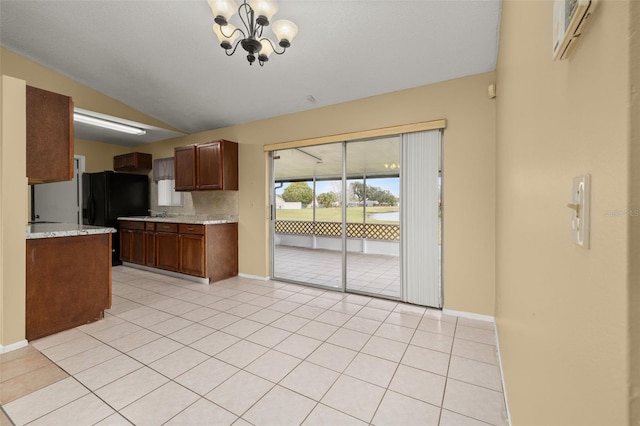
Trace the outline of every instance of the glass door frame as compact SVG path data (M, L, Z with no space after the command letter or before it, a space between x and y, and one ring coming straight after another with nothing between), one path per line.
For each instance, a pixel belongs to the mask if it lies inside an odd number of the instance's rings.
M349 289L347 284L348 264L348 255L347 246L348 242L347 227L348 221L347 217L348 195L347 182L349 178L347 172L348 165L347 148L350 143L357 142L373 141L387 137L398 137L398 156L402 158L402 151L401 134L395 134L386 136L370 137L338 142L331 142L326 145L335 145L340 144L342 154L341 201L341 286L334 286L324 285L311 282L301 281L275 276L276 254L275 256L276 240L276 208L275 155L276 151L269 152L270 218L270 278L279 281L319 288L325 290L339 291L344 293L357 294L399 301L404 300L404 287L402 283L402 269L399 265L398 271L400 282L399 294L395 297L389 295L364 291L357 289ZM316 196L316 177L312 177L314 196ZM402 245L399 241L399 261L401 266L402 252ZM403 183L398 175L400 188ZM315 221L316 212L314 208L313 216Z
M270 279L295 284L308 286L325 290L336 291L346 293L345 267L346 231L346 225L344 220L346 212L344 204L341 199L341 261L340 286L336 286L324 285L306 281L299 281L282 277L275 276L275 265L276 257L275 253L276 239L275 233L276 225L276 199L275 162L274 151L269 151L269 176L270 188L269 192L270 212L270 230L269 234L270 242ZM326 145L333 145L340 144L342 155L342 175L340 179L342 187L341 194L345 197L344 185L345 179L344 177L346 164L344 156L345 154L345 141L341 142L331 142ZM316 196L316 184L318 180L315 176L311 179L313 183L314 204ZM314 223L316 219L316 212L314 206L313 216Z

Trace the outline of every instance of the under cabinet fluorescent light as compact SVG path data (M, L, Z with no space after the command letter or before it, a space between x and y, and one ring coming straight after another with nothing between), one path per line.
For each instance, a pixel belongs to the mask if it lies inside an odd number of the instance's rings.
M142 135L146 134L146 130L136 127L125 124L112 121L79 113L74 111L74 121L105 128L125 133L136 135Z

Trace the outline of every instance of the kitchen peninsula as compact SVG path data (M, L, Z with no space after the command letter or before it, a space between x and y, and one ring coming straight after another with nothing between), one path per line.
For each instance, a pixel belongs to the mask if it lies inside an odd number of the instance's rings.
M53 223L37 223L26 226L26 337L29 341L101 319L105 310L111 308L111 233L116 232L114 228L73 224Z

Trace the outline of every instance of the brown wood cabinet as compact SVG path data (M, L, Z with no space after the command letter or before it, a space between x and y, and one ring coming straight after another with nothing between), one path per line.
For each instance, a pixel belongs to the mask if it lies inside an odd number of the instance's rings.
M30 341L84 324L101 319L105 310L111 308L111 234L97 234L52 238L26 239L26 338Z
M29 184L67 181L73 179L74 170L73 159L74 152L73 101L70 97L33 87L27 85L26 90L26 172Z
M179 269L179 241L177 231L178 229L177 224L169 223L156 223L156 232L155 236L156 250L156 267L158 268L177 272Z
M143 264L145 263L145 232L140 230L131 230L131 262Z
M156 267L156 242L155 223L145 222L145 238L144 242L145 260L145 266Z
M206 225L143 221L120 221L121 260L208 279L212 282L238 275L238 227L236 223ZM136 254L140 252L146 253L141 257ZM139 247L137 241L142 241L142 247ZM138 233L142 233L142 237L138 239Z
M179 147L174 148L174 166L175 188L176 191L193 191L197 189L196 176L196 148L194 144L189 146Z
M122 221L120 224L120 258L124 261L135 263L145 264L145 223L136 221Z
M198 225L179 224L179 234L180 272L187 274L204 277L206 272L205 245L205 226Z
M121 223L119 233L120 231L120 258L122 261L131 262L132 260L132 231L123 228L124 224L123 226Z
M227 140L221 140L200 144L174 148L175 166L175 191L214 190L238 190L238 144Z
M138 152L133 152L116 156L113 157L113 165L114 171L138 171L147 172L152 169L152 155Z

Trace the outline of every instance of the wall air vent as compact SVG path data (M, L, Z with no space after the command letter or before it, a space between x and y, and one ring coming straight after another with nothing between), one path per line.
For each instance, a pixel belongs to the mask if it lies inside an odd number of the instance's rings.
M579 41L584 30L595 7L597 0L555 0L554 5L553 17L554 21L553 26L553 56L554 60L562 60L570 57Z

